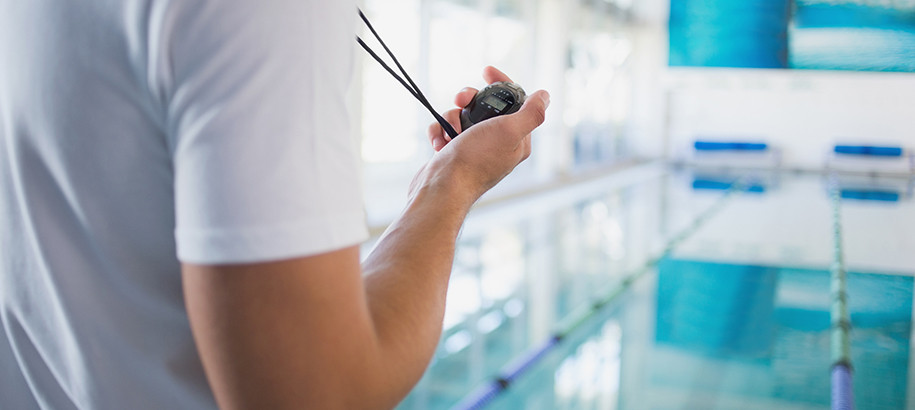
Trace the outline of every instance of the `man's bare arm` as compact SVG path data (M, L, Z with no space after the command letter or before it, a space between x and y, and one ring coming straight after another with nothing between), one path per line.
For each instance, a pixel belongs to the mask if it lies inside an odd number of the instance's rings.
M441 149L415 178L408 205L401 217L392 224L368 259L360 266L357 246L318 255L275 262L225 266L183 264L185 296L194 336L216 399L222 408L390 408L403 398L421 376L432 355L440 335L446 290L452 264L456 238L470 205L530 154L530 132L542 123L549 98L545 92L533 93L520 112L481 123ZM490 68L485 75L489 82L508 79L496 70Z

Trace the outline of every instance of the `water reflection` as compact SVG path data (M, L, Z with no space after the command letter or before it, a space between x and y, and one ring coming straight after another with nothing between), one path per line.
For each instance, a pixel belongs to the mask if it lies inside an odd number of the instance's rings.
M724 264L666 258L660 265L655 279L635 292L622 304L570 338L565 346L543 362L542 366L491 404L490 408L595 409L634 408L766 409L770 408L817 409L829 406L829 275L827 271ZM855 394L860 409L905 408L913 289L912 277L866 273L850 273L849 283L853 330L852 347L856 381Z
M719 403L717 396L730 396L730 400L744 400L751 406L756 398L781 401L785 404L829 405L829 380L824 375L831 365L829 354L830 321L829 274L823 271L729 264L670 259L659 265L657 298L656 351L662 352L663 362L653 367L654 384L689 396L703 408L727 407ZM859 375L883 373L879 382L862 378L856 386L856 397L868 407L902 408L904 404L912 305L912 277L863 274L849 275L850 305L855 335L852 348L854 366ZM694 399L704 392L708 399Z
M620 382L621 358L621 341L622 335L619 323L613 319L606 322L597 337L589 340L579 346L572 355L563 360L556 370L554 378L554 389L557 399L558 408L587 408L616 409L617 405Z

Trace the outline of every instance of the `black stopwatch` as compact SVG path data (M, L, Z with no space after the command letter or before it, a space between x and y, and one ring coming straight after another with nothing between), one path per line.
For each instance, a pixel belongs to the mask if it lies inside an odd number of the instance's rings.
M473 125L490 118L516 112L520 109L524 102L526 95L523 89L519 86L510 82L495 82L480 90L472 100L461 112L461 124L462 130L466 130Z

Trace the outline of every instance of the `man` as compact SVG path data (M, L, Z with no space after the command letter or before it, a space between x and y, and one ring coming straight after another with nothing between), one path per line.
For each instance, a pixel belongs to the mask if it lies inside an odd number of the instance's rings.
M549 95L534 92L519 112L480 123L450 143L437 125L430 127L430 140L437 152L415 178L409 190L409 205L384 235L371 255L360 265L358 245L366 237L359 184L358 150L352 138L344 96L351 79L355 5L347 1L292 0L244 1L86 0L69 2L0 0L0 323L0 408L99 409L230 408L389 408L397 404L422 375L438 341L456 236L470 205L530 154L530 132L543 121ZM476 91L468 88L456 96L457 106L465 106ZM489 82L509 79L488 67L483 76ZM456 108L444 115L459 128Z

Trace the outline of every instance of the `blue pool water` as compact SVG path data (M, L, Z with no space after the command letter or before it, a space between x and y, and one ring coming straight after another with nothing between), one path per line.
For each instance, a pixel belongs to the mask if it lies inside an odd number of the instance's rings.
M445 329L436 357L421 382L398 408L405 409L451 408L477 389L490 383L511 363L551 338L570 318L659 255L665 255L616 298L587 317L486 406L495 409L789 408L794 409L828 408L830 395L829 269L832 259L831 204L822 175L767 174L755 179L766 182L766 190L722 199L727 191L694 188L695 173L648 167L473 212L462 235L449 294ZM911 357L914 248L909 233L915 226L915 212L909 180L875 179L871 182L882 190L896 189L898 202L850 198L841 201L852 330L851 346L856 404L859 409L912 408ZM691 232L666 254L664 248L684 232ZM712 215L704 212L718 202L722 205Z

